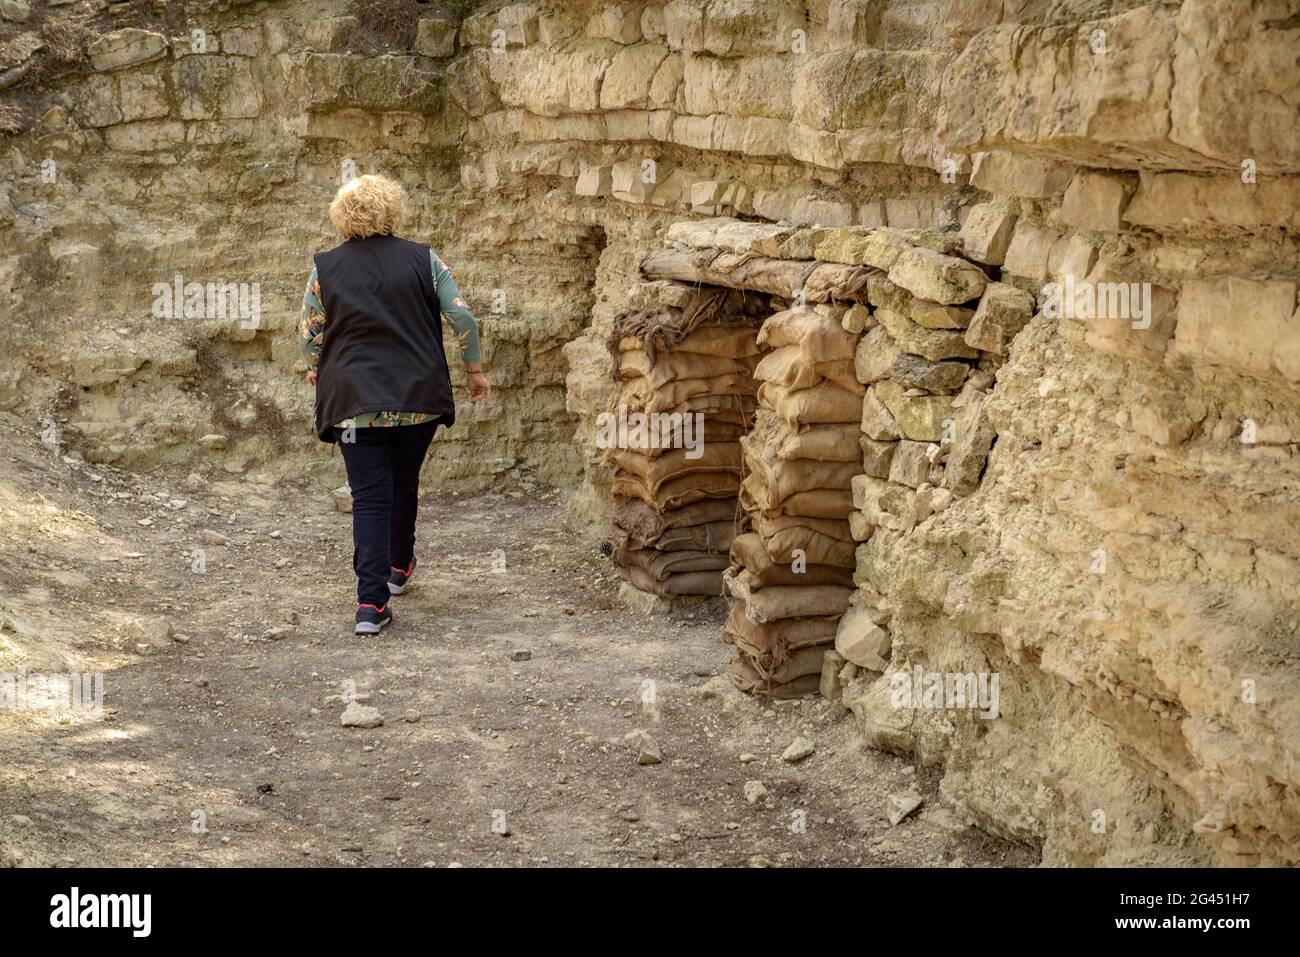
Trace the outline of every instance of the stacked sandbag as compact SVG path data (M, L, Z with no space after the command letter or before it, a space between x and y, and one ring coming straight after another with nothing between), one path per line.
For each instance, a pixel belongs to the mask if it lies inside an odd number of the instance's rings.
M750 314L764 305L736 290L693 289L682 306L658 305L619 317L608 341L617 385L607 413L618 426L603 460L613 468L614 517L610 538L613 561L620 577L637 589L664 598L720 595L740 512L737 500L743 464L739 443L754 415L756 385L753 374L761 353L757 343L758 317Z
M724 633L739 651L728 672L739 688L763 696L781 698L810 694L818 690L825 652L833 647L837 625L854 591L855 543L848 521L854 509L852 483L863 467L859 440L864 388L856 377L853 360L865 307L821 306L785 310L765 320L757 341L767 351L756 367L758 408L753 429L740 441L745 473L739 497L745 512L745 531L732 544L725 585L734 603Z

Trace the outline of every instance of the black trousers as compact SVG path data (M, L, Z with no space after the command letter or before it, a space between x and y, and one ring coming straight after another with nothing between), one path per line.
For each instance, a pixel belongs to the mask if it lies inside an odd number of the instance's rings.
M357 428L352 430L353 442L341 441L345 431L336 428L335 433L345 464L353 499L354 570L358 578L357 603L384 607L390 596L387 585L390 568L406 569L413 559L418 501L419 471L438 426L435 421L417 425Z

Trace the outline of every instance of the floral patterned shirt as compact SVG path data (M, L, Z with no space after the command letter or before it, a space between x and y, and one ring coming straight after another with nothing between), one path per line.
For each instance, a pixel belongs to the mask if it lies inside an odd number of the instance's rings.
M450 321L464 362L477 362L481 359L478 325L457 287L447 266L430 249L430 259L435 291L438 298L441 315ZM310 369L317 369L328 319L321 300L317 271L314 265L307 282L297 334L298 346ZM420 424L433 418L429 413L376 410L334 424L339 428L360 427L379 427Z

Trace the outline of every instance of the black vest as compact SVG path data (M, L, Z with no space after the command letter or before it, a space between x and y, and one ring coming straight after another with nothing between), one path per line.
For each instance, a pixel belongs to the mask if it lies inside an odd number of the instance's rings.
M334 442L332 425L365 411L427 412L448 427L454 422L454 403L443 342L440 310L433 282L429 247L392 236L379 235L351 240L314 256L326 322L316 388L315 425L321 441Z

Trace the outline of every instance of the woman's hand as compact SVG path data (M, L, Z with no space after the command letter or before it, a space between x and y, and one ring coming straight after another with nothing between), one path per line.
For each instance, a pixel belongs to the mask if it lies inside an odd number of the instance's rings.
M480 371L467 373L467 384L470 402L476 404L490 398L491 392L491 386L485 374Z
M306 373L306 380L308 384L314 387L317 382L317 370L311 370Z

